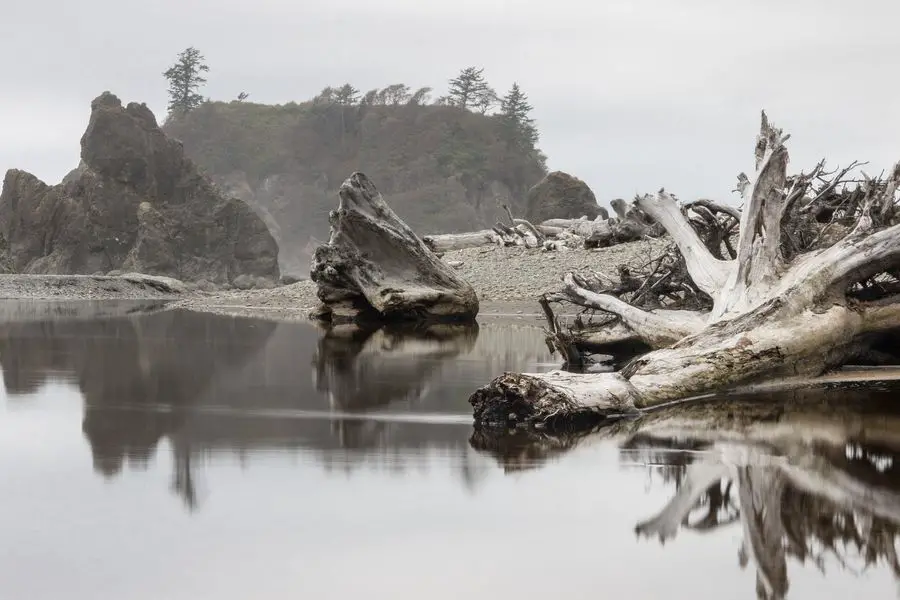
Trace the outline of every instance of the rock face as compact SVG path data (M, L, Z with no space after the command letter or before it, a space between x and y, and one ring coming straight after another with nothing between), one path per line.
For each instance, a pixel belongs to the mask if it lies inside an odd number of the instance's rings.
M474 321L479 307L475 290L448 265L439 259L391 209L366 175L357 172L345 181L339 190L340 206L331 216L331 234L329 243L316 248L311 267L311 278L318 286L317 295L324 305L317 316L333 323L352 321L360 322L419 321Z
M243 275L264 280L278 280L278 246L263 220L244 201L224 196L185 156L180 142L167 137L160 129L152 112L143 104L130 103L124 108L117 97L107 92L92 101L90 122L81 140L81 164L58 185L50 187L29 173L13 169L6 173L0 198L0 237L6 245L6 255L0 261L19 273L70 274L105 272L119 270L169 276L185 280L205 279L221 285Z
M558 218L576 219L586 215L591 220L598 216L608 217L607 211L598 205L594 194L584 181L561 171L556 171L550 173L528 191L526 203L527 219L536 224L549 219Z

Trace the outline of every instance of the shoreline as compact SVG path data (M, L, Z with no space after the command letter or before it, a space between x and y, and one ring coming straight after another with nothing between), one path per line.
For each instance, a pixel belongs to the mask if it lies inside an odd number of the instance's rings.
M84 302L94 305L116 301L164 302L166 309L180 309L226 315L281 320L309 320L308 313L317 307L316 284L309 280L267 289L203 291L194 285L167 278L136 274L126 274L121 276L8 274L0 276L0 301L8 306L0 314L8 319L17 310L24 313L46 312L48 317L62 309L60 305ZM668 240L654 239L628 243L600 249L581 249L547 252L519 247L484 247L448 252L442 256L445 261L454 261L461 276L473 286L481 304L478 319L543 322L544 317L536 300L541 294L556 289L566 271L602 270L612 277L618 264L640 265L668 244ZM86 312L104 313L102 307L94 306Z

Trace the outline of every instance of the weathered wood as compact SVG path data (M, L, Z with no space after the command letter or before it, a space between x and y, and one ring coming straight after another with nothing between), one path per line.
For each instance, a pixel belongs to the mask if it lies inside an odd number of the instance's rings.
M518 227L523 228L529 232L534 237L538 244L543 244L545 237L531 222L525 219L515 218L513 215L511 210L508 205L504 204L502 206L506 212L513 227Z
M544 314L547 325L545 330L546 338L546 342L551 352L558 352L561 356L565 357L564 368L579 367L583 365L584 359L575 342L574 336L560 325L558 318L555 316L548 300L546 296L540 296L539 303Z
M665 228L685 258L688 271L695 284L702 290L711 295L722 288L728 273L728 262L716 260L682 213L673 197L661 189L657 195L647 195L637 198L636 204Z
M560 371L553 371L544 376L537 376L525 374L506 373L493 381L490 386L476 391L469 400L473 407L476 422L489 426L514 426L519 423L538 423L549 426L582 426L601 420L637 413L635 401L640 399L625 378L615 373L585 374L581 375Z
M472 321L478 313L478 301L474 290L449 266L438 258L390 208L366 175L356 172L344 182L339 191L340 207L330 215L331 235L328 244L317 247L311 265L311 279L318 284L318 296L323 305L316 316L329 321L364 320L388 321L397 320L451 320Z
M610 235L611 229L607 221L598 219L593 221L583 218L581 219L551 219L543 222L537 227L541 232L549 235L563 231L568 231L584 238L597 234L602 235Z
M507 374L474 393L471 399L477 420L493 420L506 413L523 423L564 422L567 414L580 421L585 413L614 414L717 391L767 377L818 375L864 351L874 336L900 327L900 225L892 221L900 172L899 165L886 182L865 181L854 224L845 237L825 249L796 243L783 225L802 203L797 200L810 188L810 176L787 178L787 138L763 116L755 152L756 172L753 179L742 175L738 182L745 201L735 259L718 260L701 239L674 198L664 191L636 199L638 209L665 228L679 249L692 283L713 299L711 312L651 310L630 304L613 293L596 293L572 274L566 275L559 298L616 316L618 322L657 350L634 360L614 376L590 377L558 372L539 374ZM885 277L888 284L871 281Z
M481 230L481 231L453 234L435 234L424 236L421 240L434 252L444 252L493 245L498 245L500 241L496 233L492 230Z

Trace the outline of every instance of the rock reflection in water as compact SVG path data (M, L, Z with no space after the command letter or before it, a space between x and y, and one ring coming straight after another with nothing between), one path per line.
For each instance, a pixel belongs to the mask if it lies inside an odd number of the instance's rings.
M74 382L84 396L83 432L90 446L96 472L114 478L126 466L143 470L156 455L163 439L172 450L171 486L189 508L196 508L202 493L202 463L212 453L229 453L245 461L250 454L266 451L299 452L328 469L351 470L380 465L394 470L420 458L424 451L441 453L457 465L464 486L474 485L467 440L470 430L468 394L474 386L505 370L532 369L549 358L540 329L532 326L436 327L425 329L341 330L322 331L307 323L276 322L163 309L152 314L111 316L95 319L51 319L0 325L0 360L8 394L22 402L49 379Z
M98 319L58 319L0 325L0 356L7 393L11 395L33 394L45 382L62 377L75 382L83 394L85 403L82 429L90 444L96 470L109 478L120 472L126 460L137 468L145 465L154 454L161 438L177 430L184 422L185 414L175 409L192 405L220 374L238 367L263 346L275 328L275 324L257 320L234 319L167 310L162 312ZM190 507L196 503L196 490L191 476L190 455L176 446L173 487Z
M742 542L736 550L736 565L756 570L756 593L759 598L786 598L789 590L788 561L826 571L834 565L860 574L873 567L888 567L900 586L900 562L896 551L900 535L900 407L895 406L900 387L877 385L825 386L765 397L743 396L712 404L685 405L575 437L517 432L501 435L476 432L470 443L493 456L507 469L540 466L547 458L597 440L620 439L620 457L627 468L649 468L676 489L669 502L654 515L634 525L637 535L666 543L683 531L706 534L740 527Z

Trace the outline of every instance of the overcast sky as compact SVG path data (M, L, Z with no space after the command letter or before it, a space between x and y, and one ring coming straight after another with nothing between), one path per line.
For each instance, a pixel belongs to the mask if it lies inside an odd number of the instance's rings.
M192 44L203 52L211 69L205 93L214 99L229 100L246 90L253 102L280 103L307 99L326 86L348 82L363 90L398 82L445 91L447 79L467 65L483 66L489 82L501 91L517 80L530 98L550 166L584 178L602 201L666 187L681 197L729 198L737 172L752 167L751 152L761 107L793 137L789 145L794 170L811 167L823 155L836 164L864 158L876 172L900 159L900 103L896 99L896 74L900 68L899 4L894 0L744 0L545 0L540 2L523 0L157 0L145 4L108 0L32 0L4 5L0 39L3 80L0 89L0 168L20 167L54 183L78 163L79 140L88 119L90 99L109 89L125 101L144 101L163 119L167 85L161 75L179 51Z

